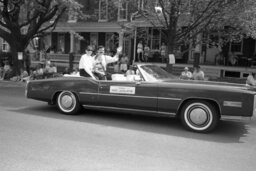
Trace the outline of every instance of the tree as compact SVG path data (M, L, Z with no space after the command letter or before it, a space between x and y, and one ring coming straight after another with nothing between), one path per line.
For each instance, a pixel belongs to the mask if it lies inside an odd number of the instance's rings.
M174 53L176 47L182 44L193 44L193 48L203 39L199 37L203 33L211 32L213 30L222 30L226 26L230 26L229 32L225 35L231 39L233 35L241 34L241 33L249 35L256 35L255 29L256 27L255 23L256 23L255 17L246 18L246 12L250 11L250 14L256 12L255 10L256 2L253 0L243 1L245 0L166 0L146 1L145 5L141 8L138 9L140 15L144 16L146 20L154 26L162 28L162 33L166 39L168 52L170 54Z
M64 13L68 10L78 11L82 6L74 0L12 0L0 0L0 33L0 37L7 41L10 46L13 60L13 66L15 74L19 74L19 68L21 67L18 60L18 52L23 52L33 38L42 36L47 30L54 29L58 21L63 17Z

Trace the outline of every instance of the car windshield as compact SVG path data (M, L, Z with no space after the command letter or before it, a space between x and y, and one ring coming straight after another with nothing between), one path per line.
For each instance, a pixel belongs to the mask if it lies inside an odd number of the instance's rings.
M143 65L139 68L141 68L147 76L145 77L152 77L156 80L162 80L169 79L173 77L174 76L164 70L160 67L155 65ZM152 80L151 78L148 79Z

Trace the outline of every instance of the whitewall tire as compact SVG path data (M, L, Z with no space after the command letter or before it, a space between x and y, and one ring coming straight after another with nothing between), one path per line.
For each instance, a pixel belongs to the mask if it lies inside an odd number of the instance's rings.
M75 94L69 91L64 91L60 93L57 98L57 105L59 109L62 113L71 115L76 114L78 113L81 108L80 104L79 103L78 99Z
M181 111L181 115L180 115L182 123L187 129L197 132L202 132L202 133L211 131L216 127L219 120L219 116L217 111L218 111L211 103L203 101L194 101L196 100L188 102L184 105Z

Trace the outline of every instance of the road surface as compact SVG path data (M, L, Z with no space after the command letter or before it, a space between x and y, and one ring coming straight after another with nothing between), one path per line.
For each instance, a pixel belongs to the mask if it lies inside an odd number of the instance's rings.
M252 171L256 170L256 120L230 121L222 121L214 132L210 134L200 134L191 132L184 130L180 123L173 118L161 118L89 111L83 111L80 115L70 116L60 114L54 106L49 106L45 103L24 98L24 84L20 83L5 82L1 81L0 86L0 171L96 171L100 170L119 171L164 171L179 170L184 171L188 170L205 171Z

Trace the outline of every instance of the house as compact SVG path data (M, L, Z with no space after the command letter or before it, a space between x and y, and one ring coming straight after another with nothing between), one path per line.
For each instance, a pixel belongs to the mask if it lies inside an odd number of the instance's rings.
M56 62L58 66L67 66L70 60L77 64L87 45L92 45L96 47L100 45L105 46L107 51L112 52L119 46L123 46L124 54L128 56L132 62L137 56L136 50L139 40L146 42L151 50L151 54L149 62L154 62L161 63L159 50L161 45L164 40L164 36L161 31L162 28L151 24L137 14L136 6L143 8L147 0L137 0L135 5L132 1L120 0L78 0L83 6L82 11L88 15L81 20L76 12L70 11L65 15L52 32L48 32L44 37L34 39L28 48L31 54L32 63L37 64L44 60L45 56L42 52L46 52L48 57L50 57L52 61ZM206 66L205 69L214 68L208 72L218 77L227 76L243 77L254 68L249 67L256 64L254 57L256 46L255 40L250 38L245 38L226 44L220 48L221 40L222 36L220 31L216 31L206 35L203 32L198 38L208 41L203 41L195 48L191 48L186 45L179 46L175 51L176 65L182 67L186 65L191 66L195 61ZM234 66L228 66L228 52L234 52L237 57L237 64ZM8 45L5 40L0 39L0 46L3 52L9 52ZM226 59L219 59L218 55L221 49ZM181 52L187 49L189 49L186 54Z

